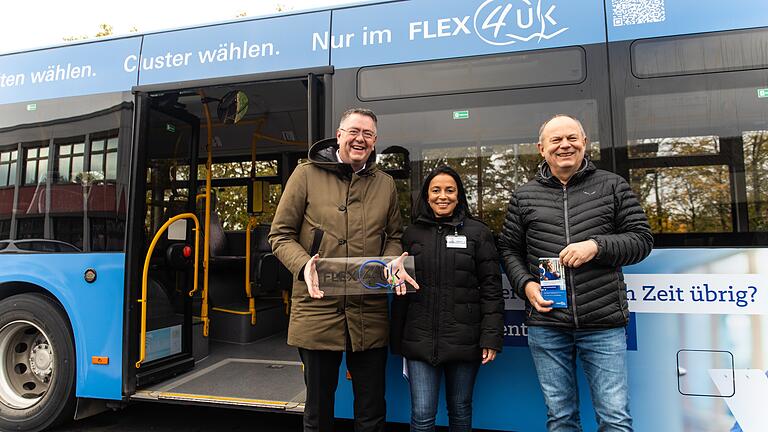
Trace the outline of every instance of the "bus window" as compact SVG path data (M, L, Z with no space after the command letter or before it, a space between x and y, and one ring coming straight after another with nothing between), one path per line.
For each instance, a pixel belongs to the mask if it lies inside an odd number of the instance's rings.
M11 227L14 199L15 186L17 181L18 159L18 151L15 147L7 147L0 151L0 239L10 239Z
M586 73L585 51L579 47L568 48L490 56L413 63L363 68L358 73L358 91L360 100L379 100L443 94L452 94L503 89L528 88L553 85L577 84L585 80Z
M730 179L727 165L644 168L630 170L630 183L646 212L653 231L657 233L717 232L732 232L732 215L730 201Z
M674 83L677 77L642 81L650 93L627 97L625 102L627 137L626 145L619 148L619 160L625 160L630 183L649 216L655 234L721 233L766 231L766 202L768 194L763 181L768 175L768 148L766 132L754 126L764 124L768 118L768 108L758 99L754 87L742 87L744 83L701 77L686 77L687 81L697 81L701 89L681 92ZM734 82L739 88L729 88Z
M765 48L765 41L768 36L768 29L756 29L745 31L732 31L683 37L661 38L637 41L632 46L632 70L634 75L640 78L648 78L764 68L768 67L768 52Z
M382 140L409 149L411 164L417 167L411 174L411 191L418 191L422 180L432 169L444 164L452 166L463 178L471 211L486 222L497 234L501 229L505 211L512 193L517 187L534 178L541 158L536 147L538 128L541 123L552 115L562 112L572 112L582 119L588 134L592 131L598 132L597 105L593 99L561 102L514 105L473 106L462 110L467 112L468 118L454 119L454 109L428 110L403 114L379 114L379 128L382 132ZM600 160L600 144L598 140L593 140L588 150L589 157L594 160Z
M749 225L752 231L768 231L768 186L768 141L768 128L761 130L744 131L742 134L744 165L746 180L747 201L749 216Z
M74 245L79 251L122 251L125 240L125 217L127 206L128 157L130 146L121 144L131 140L132 105L130 94L110 93L97 96L85 96L39 101L30 108L25 104L0 105L0 142L3 146L0 150L0 234L1 238L58 240Z

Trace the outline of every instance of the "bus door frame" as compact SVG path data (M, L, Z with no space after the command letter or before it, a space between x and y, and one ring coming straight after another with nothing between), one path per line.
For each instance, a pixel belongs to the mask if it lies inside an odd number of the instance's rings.
M185 296L182 332L182 349L181 353L148 363L137 369L136 362L139 356L139 332L141 307L138 302L142 285L141 272L145 258L144 249L145 239L142 234L146 209L143 204L146 191L146 162L147 154L146 143L149 138L150 114L154 111L162 113L190 126L192 132L189 144L189 161L198 161L200 122L198 118L184 111L176 109L153 107L149 92L135 91L136 109L134 125L135 132L131 154L130 197L131 196L127 228L127 245L125 282L124 346L123 369L124 373L123 388L124 395L134 394L137 387L192 369L195 365L192 353L192 297ZM197 170L190 168L189 191L191 197L197 194ZM187 206L187 212L195 213L195 203L190 199Z
M144 224L145 210L144 205L137 205L143 202L147 151L143 144L148 138L148 129L151 107L150 94L241 83L244 84L285 79L307 79L308 151L312 144L334 129L332 125L333 106L332 80L335 69L332 65L322 67L199 80L174 83L136 86L132 90L135 95L134 132L131 151L130 200L126 238L127 250L126 257L123 338L124 353L122 361L123 371L123 394L126 398L135 393L138 386L162 379L193 367L194 361L191 352L191 302L189 306L189 313L185 313L185 329L189 326L189 358L172 357L159 364L151 364L147 373L136 369L135 364L139 354L139 339L138 330L140 315L138 292L141 288L141 271L144 259L143 248L145 239L137 227ZM281 156L279 172L283 188L301 158L308 154L286 153ZM199 159L199 134L192 139L196 143L192 157ZM168 115L184 117L181 111L175 112L160 111ZM197 185L196 170L191 170L190 176ZM191 115L189 119L179 118L183 121L194 119L199 124L199 119ZM137 203L133 197L143 200ZM187 327L187 316L190 321ZM183 338L188 337L185 331Z

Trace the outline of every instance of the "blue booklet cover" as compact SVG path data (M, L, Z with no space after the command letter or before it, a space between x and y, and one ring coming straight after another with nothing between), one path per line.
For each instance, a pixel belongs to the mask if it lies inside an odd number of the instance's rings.
M565 270L561 264L559 258L539 258L539 274L542 297L546 300L551 300L554 302L550 307L557 308L568 308L568 302L565 278Z

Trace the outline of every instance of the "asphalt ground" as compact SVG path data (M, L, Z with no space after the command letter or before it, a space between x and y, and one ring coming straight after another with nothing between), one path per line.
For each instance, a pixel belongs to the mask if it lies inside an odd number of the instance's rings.
M51 430L51 432L203 432L296 432L301 431L302 417L298 414L289 414L271 413L225 408L219 408L144 402L135 402L121 410L105 412L83 420L71 422ZM341 432L354 430L350 420L336 420L336 430ZM386 431L403 432L409 430L406 424L389 424Z

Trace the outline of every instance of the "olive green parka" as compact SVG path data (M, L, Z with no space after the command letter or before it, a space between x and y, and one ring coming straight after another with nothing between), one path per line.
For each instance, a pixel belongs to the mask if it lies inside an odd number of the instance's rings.
M336 296L326 295L321 299L310 298L303 276L303 267L309 261L316 230L323 230L318 252L321 258L396 256L401 254L402 227L395 183L392 177L377 168L375 164L375 152L371 154L364 169L354 174L350 165L338 162L336 155L338 144L335 138L318 141L309 149L309 162L298 165L287 182L272 223L269 239L274 254L293 274L293 290L287 344L307 349L341 351L347 349L347 331L352 351L359 351L387 346L388 337L388 295L376 294Z

